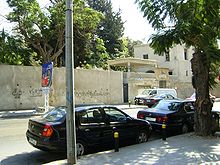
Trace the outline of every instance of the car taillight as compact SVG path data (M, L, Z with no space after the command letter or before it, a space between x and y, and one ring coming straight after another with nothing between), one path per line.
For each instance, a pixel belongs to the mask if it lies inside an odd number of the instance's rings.
M52 135L53 131L52 127L50 126L52 125L46 124L44 127L42 134L42 136L46 137L50 137Z
M168 117L164 116L165 117L159 117L161 116L157 117L156 116L156 121L159 122L167 122L168 121Z
M144 119L144 114L137 114L137 118L142 119Z

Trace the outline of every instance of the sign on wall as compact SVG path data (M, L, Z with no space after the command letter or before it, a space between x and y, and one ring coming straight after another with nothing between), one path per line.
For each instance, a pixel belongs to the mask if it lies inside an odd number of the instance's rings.
M42 65L42 87L50 87L52 84L52 76L53 62L50 62L46 63Z

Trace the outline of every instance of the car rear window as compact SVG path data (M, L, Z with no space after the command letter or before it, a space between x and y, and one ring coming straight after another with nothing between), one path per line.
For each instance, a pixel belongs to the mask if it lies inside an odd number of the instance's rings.
M45 114L44 113L43 118L50 122L54 121L58 121L63 118L66 114L66 110L65 107L57 107L53 109L52 109Z
M163 101L164 100L161 101L153 107L155 108L164 110L173 111L177 111L179 108L181 104L181 102L173 102Z

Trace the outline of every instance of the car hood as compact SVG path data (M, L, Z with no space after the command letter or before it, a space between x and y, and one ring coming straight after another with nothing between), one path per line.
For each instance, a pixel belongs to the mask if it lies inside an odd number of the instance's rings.
M164 115L175 113L175 111L171 111L160 109L152 108L150 108L144 111L152 114L154 113L157 114L166 114ZM142 112L144 112L143 110Z
M150 96L146 95L144 95L140 94L135 97L136 98L150 98Z

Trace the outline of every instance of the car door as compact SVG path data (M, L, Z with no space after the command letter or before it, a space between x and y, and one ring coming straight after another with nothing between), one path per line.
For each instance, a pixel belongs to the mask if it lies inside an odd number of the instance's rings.
M92 108L87 110L86 110L79 113L79 124L78 133L77 137L80 139L81 137L84 141L85 139L89 144L93 145L103 143L105 142L104 131L105 129L106 131L107 124L106 126L105 120L102 113L101 114L100 108Z
M185 112L185 114L186 114L184 118L184 122L190 126L191 127L193 127L194 123L194 119L195 107L195 103L193 102L185 102L184 104L184 108L183 108Z
M119 136L120 140L131 139L129 138L134 138L137 131L135 123L133 123L131 119L130 121L128 116L129 115L127 115L118 109L113 107L108 107L103 109L109 122L109 126L108 130L105 130L106 136L107 134L109 135L108 137L113 137L113 132L115 131L119 132ZM114 139L110 138L109 140L113 140Z
M192 127L194 123L194 106L193 102L183 102L179 108L175 116L175 119L173 120L175 123L176 127L179 127L180 128L185 124L190 127Z

